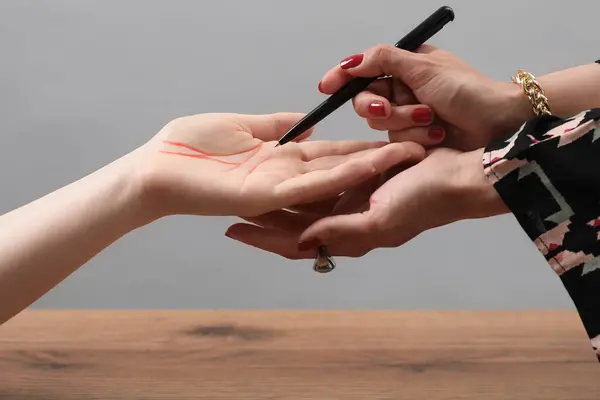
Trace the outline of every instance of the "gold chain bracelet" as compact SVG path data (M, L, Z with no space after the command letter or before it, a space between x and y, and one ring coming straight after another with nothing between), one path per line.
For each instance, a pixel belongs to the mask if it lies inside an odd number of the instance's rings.
M550 107L546 95L534 76L531 73L518 69L516 76L512 77L512 82L521 85L525 94L529 99L532 104L534 113L537 115L551 115Z

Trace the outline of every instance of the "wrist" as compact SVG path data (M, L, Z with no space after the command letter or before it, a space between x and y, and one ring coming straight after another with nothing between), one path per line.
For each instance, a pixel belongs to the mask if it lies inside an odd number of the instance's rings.
M499 82L497 87L499 100L498 109L498 120L495 125L493 140L501 139L507 135L515 132L526 122L535 116L532 105L523 90L521 86L511 82Z
M504 203L484 172L482 160L484 149L476 150L460 154L458 158L456 173L454 179L451 184L454 195L457 199L457 204L463 205L459 209L457 215L457 220L468 219L483 218L503 214L509 212L509 210Z
M150 170L144 166L143 158L137 152L133 152L117 160L108 166L109 171L106 171L112 176L111 180L115 191L120 193L119 200L122 217L129 230L133 230L148 224L167 215L164 211L160 201L157 197Z

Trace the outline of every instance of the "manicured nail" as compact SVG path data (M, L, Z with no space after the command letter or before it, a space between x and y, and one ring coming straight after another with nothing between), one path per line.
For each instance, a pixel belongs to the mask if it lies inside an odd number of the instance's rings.
M430 108L424 107L420 108L417 108L413 110L412 114L412 118L414 122L422 124L430 123L433 119L433 112Z
M319 239L312 239L307 241L299 243L298 246L298 250L301 251L306 251L317 248L321 243Z
M380 117L384 117L386 115L385 106L383 102L381 101L377 101L372 103L369 105L369 113L374 116Z
M319 92L324 93L322 87L322 82L319 82L318 87Z
M348 69L356 67L362 63L364 56L363 54L357 54L348 57L341 61L340 65L342 69Z
M437 141L438 141L444 138L445 134L444 130L441 128L431 128L428 133L429 137L434 140Z
M231 235L229 231L226 231L224 235L225 236L229 238L234 239L232 235Z

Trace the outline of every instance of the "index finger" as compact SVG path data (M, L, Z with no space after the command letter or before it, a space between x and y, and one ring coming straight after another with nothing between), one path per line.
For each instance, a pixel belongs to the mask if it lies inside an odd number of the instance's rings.
M376 175L384 172L400 163L413 164L422 160L425 155L424 149L415 143L406 142L404 143L392 143L357 158L348 157L347 161L341 163L337 166L327 170L314 170L284 181L274 187L274 196L278 202L276 208L287 208L291 205L324 199L335 195L355 186Z
M355 77L349 73L349 72L341 68L339 64L327 72L319 83L318 88L321 93L326 94L333 94L347 83ZM382 76L370 86L379 89L381 89L385 83L382 85L377 82L384 80L389 79L389 76ZM380 94L385 97L386 91L376 90L378 92L384 92Z
M362 53L347 57L325 74L319 85L319 89L322 93L331 94L338 90L354 77L377 77L392 76L397 79L410 86L412 82L411 73L415 68L419 67L419 62L424 60L423 55L432 52L435 47L428 45L424 45L415 52L411 52L388 45L379 45L373 47Z

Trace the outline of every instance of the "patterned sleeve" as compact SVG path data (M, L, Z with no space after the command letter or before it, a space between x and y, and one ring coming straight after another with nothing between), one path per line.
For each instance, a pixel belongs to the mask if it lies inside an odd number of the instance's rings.
M485 172L503 200L515 216L521 226L554 271L560 278L574 303L600 362L600 139L600 109L594 109L566 119L546 115L534 118L523 125L519 131L506 141L491 143L486 147L483 158Z

